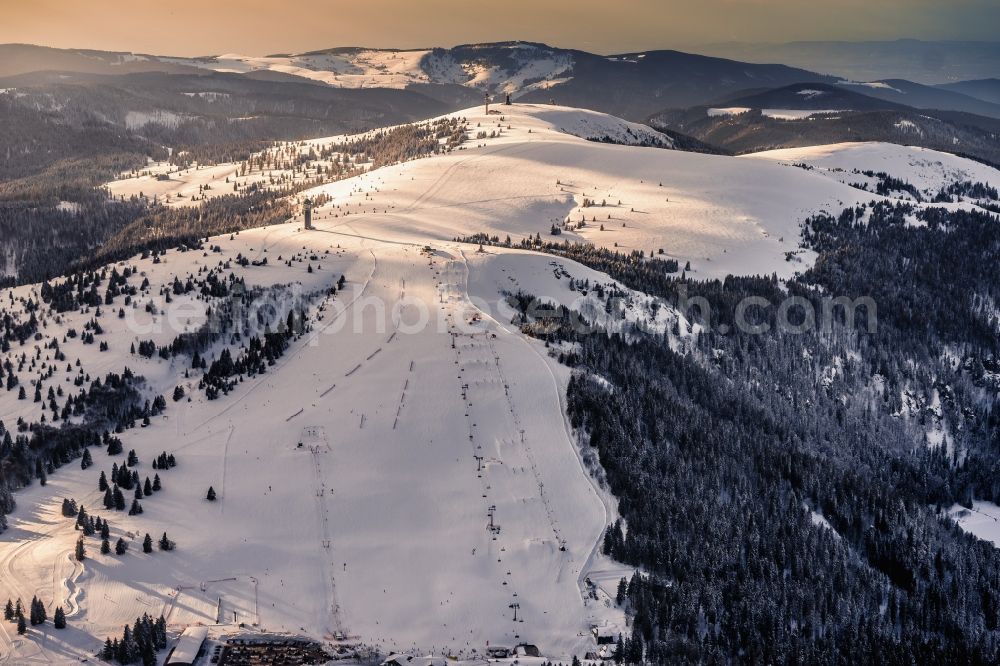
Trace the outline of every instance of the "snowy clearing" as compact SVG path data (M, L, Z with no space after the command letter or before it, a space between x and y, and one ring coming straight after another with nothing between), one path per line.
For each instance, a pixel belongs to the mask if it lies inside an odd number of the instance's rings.
M841 113L847 110L813 110L791 109L762 109L761 113L766 117L781 120L803 120L818 117L829 116ZM800 94L807 91L799 91Z
M723 108L711 108L707 109L707 116L712 117L739 115L752 111L749 107L727 107Z
M979 538L992 543L1000 548L1000 506L988 501L974 501L972 510L957 504L948 510L948 514L959 526L963 530Z

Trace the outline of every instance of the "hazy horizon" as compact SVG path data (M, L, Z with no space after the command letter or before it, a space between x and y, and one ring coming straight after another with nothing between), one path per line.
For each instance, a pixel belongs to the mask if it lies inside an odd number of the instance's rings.
M54 0L4 7L0 43L25 43L51 47L127 51L162 55L195 56L235 52L256 56L280 53L298 53L342 46L412 49L496 41L531 41L601 53L618 53L656 49L703 49L726 44L780 44L794 42L926 40L996 42L994 26L1000 23L1000 6L992 0L961 0L945 5L927 0L843 1L834 5L819 5L791 0L623 0L612 5L600 0L537 3L526 0L510 0L495 11L473 9L452 0L426 0L418 5L398 0L371 0L363 5L332 0L293 0L280 4L258 0L176 1L168 5L138 6L118 0L94 0L88 3L69 4Z
M740 40L683 44L666 44L644 48L600 49L588 49L569 43L511 37L511 38L470 41L457 41L401 47L390 44L348 43L336 43L322 47L257 53L245 50L237 51L242 55L260 57L297 54L344 48L357 48L379 50L416 51L433 48L452 48L468 44L482 44L515 42L544 44L556 48L581 50L600 55L611 55L660 50L685 50L693 52L709 51L720 48L739 48L781 47L802 44L814 45L829 44L887 44L903 42L916 42L928 44L987 44L1000 46L1000 40L947 40L923 39L902 37L893 39L843 40L738 41ZM222 51L186 54L138 49L102 48L69 44L67 45L27 41L0 41L0 45L24 45L63 50L86 50L129 53L140 55L190 57L212 57L235 51Z

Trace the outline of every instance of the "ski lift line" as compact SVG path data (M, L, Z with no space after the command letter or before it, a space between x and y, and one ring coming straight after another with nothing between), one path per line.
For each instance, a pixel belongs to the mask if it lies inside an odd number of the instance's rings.
M224 445L222 478L220 499L225 497L226 480L228 463L228 451L231 440L235 430L235 426L231 426ZM221 512L224 513L225 509L225 502L221 502L220 505Z
M304 412L304 408L302 408L290 416L286 418L286 422L289 422Z
M506 326L488 313L484 314L494 321L500 329L514 337L536 355L548 372L556 390L563 419L565 433L569 442L573 442L573 432L567 417L564 396L554 375L545 358L521 336L517 335ZM589 480L592 490L604 509L605 517L605 527L610 526L613 512L606 499L596 486L593 479L586 469L578 453L574 450L578 464L585 477ZM586 602L583 580L598 555L603 541L603 529L601 535L595 542L585 562L580 568L578 583L582 596ZM468 271L468 260L463 249L459 250Z
M322 460L317 450L311 448L311 455L313 459L313 469L317 492L316 496L317 516L319 523L321 535L320 544L321 552L329 550L332 546L328 516L328 509L325 505L322 491L324 487L324 475L322 469ZM326 587L331 617L334 624L334 630L343 633L343 629L336 592L336 582L331 570Z
M492 541L497 542L501 552L505 552L505 546L502 546L500 526L495 524L493 520L496 510L495 504L488 505L488 514L490 518L490 524L487 525L487 530L492 536ZM482 497L489 502L488 495L491 486L484 477L482 461L484 458L475 452L480 446L474 448L474 456L477 460L477 475L479 476L482 489ZM468 424L470 429L470 441L474 442L474 438L472 434L472 417L470 412L466 414ZM513 587L513 579L509 580L505 579L501 585ZM462 384L463 394L463 398L466 398L466 392L469 388L469 384ZM502 465L503 461L492 458L490 459ZM456 357L462 353L458 350L456 350ZM514 597L518 597L515 590Z
M353 368L348 372L345 375L345 377L348 377L354 374L357 370L361 368L362 364L360 363Z
M326 396L328 394L335 388L336 388L336 384L333 384L319 395L321 398Z
M539 495L543 503L544 509L554 536L557 542L562 543L562 538L554 517L555 513L549 498L544 489L544 485L531 448L525 436L525 432L515 410L509 391L505 391L505 397L515 426L521 436L521 443L539 488ZM494 346L492 339L487 338L487 345L494 358L496 371L500 378L501 382L505 387L509 385L500 364L500 357Z

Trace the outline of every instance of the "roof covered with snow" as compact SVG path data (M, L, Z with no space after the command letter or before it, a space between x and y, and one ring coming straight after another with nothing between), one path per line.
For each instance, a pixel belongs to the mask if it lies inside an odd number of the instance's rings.
M188 664L193 664L197 657L198 653L208 634L208 629L205 627L189 627L184 630L179 639L177 644L167 661L166 664L180 666Z

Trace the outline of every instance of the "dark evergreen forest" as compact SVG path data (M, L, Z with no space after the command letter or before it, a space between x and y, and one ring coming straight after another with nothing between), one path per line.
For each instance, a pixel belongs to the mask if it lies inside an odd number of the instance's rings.
M973 499L1000 501L1000 372L996 302L1000 281L1000 228L991 214L879 204L811 218L803 227L803 243L820 253L814 268L786 284L767 276L708 282L692 281L664 262L564 246L557 253L604 270L630 288L651 293L676 306L679 292L708 299L712 313L702 318L696 308L687 314L706 327L683 349L672 351L664 335L631 330L624 334L586 333L569 325L573 314L563 309L549 326L525 325L525 330L544 336L575 371L568 392L569 414L582 446L597 452L611 491L619 498L621 519L605 534L604 551L640 570L618 594L634 623L617 652L618 661L733 663L995 663L1000 657L1000 550L961 531L944 511L956 503L970 506ZM776 304L791 294L813 304L817 324L801 334L777 326ZM863 308L852 321L842 308L823 312L824 296L871 297L877 305L877 327ZM776 307L755 307L748 317L770 330L753 335L733 326L735 305L748 296L760 296ZM927 432L946 430L951 445L931 444ZM522 293L510 301L528 313L530 298ZM792 308L791 323L804 322L806 308Z

